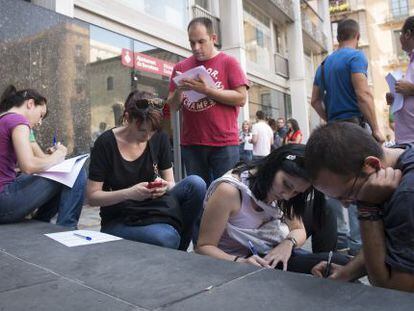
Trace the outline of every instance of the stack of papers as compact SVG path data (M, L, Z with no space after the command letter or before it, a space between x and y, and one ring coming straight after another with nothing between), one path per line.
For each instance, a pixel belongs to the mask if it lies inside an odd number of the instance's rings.
M68 231L55 233L46 234L44 235L68 247L73 247L78 246L95 244L107 242L111 241L122 240L122 238L107 234L96 231L84 230L76 230L72 231Z
M394 101L391 107L391 112L394 113L402 108L404 103L404 99L403 95L400 94L395 91L395 85L397 81L402 79L403 75L401 71L394 71L396 72L389 73L385 78L388 84L390 91L394 96Z
M34 174L35 175L47 178L58 182L72 188L85 162L89 156L89 154L85 154L72 158L68 159L56 165L51 167L44 172L40 173Z
M186 79L200 79L202 78L209 87L216 88L214 80L212 78L206 69L203 65L196 67L185 72L174 77L173 80L176 85L180 85L181 80ZM187 98L190 102L196 102L200 100L201 99L206 97L206 95L192 90L188 91L183 92L183 93Z

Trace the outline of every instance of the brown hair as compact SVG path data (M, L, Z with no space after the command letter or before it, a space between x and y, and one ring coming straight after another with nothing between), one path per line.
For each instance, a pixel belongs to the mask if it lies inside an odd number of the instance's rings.
M359 34L359 25L355 20L351 19L345 19L338 23L337 34L337 38L338 42L341 42L353 39L354 38Z
M47 105L47 99L35 90L31 89L25 89L17 91L17 89L12 85L6 86L6 88L0 98L0 113L7 111L14 107L20 107L26 100L33 99L36 105Z
M134 120L140 124L146 121L151 127L151 129L155 131L160 129L163 115L162 110L164 103L163 99L149 99L143 98L143 93L136 90L130 93L127 98L124 105L124 110L123 117L124 121L128 115L127 121L130 122Z
M205 26L206 29L208 34L211 35L215 33L213 25L212 20L206 17L199 17L192 19L189 23L187 29L187 31L189 31L191 27L197 24L201 24L201 25Z

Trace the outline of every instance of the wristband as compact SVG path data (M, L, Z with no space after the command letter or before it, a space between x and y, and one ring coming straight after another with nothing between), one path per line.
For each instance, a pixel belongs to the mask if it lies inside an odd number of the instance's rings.
M287 240L291 242L293 246L294 249L297 245L297 242L295 238L293 237L286 237L285 240Z
M358 201L357 204L358 220L363 221L377 221L382 219L383 217L383 211L381 205L368 203L369 202Z

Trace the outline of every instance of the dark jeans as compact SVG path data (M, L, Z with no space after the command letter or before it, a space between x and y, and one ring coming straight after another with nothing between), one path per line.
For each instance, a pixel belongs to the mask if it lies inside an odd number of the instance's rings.
M239 145L233 146L214 147L210 146L182 146L182 156L186 169L187 175L198 175L205 181L208 187L212 181L220 177L225 173L234 167L239 160Z
M13 183L6 185L0 194L0 223L12 223L22 221L24 217L31 213L37 209L34 219L47 222L58 213L57 224L68 227L76 228L81 211L84 199L86 179L86 172L82 168L72 188L70 188L57 182L39 176L23 174L19 175Z
M322 261L327 261L329 253L325 252L326 253L311 253L301 249L295 249L292 253L292 255L289 260L287 270L293 272L301 273L310 274L313 267L317 264ZM350 261L350 257L338 253L334 253L332 257L332 263L340 265L345 265ZM282 269L283 265L279 264L275 269Z

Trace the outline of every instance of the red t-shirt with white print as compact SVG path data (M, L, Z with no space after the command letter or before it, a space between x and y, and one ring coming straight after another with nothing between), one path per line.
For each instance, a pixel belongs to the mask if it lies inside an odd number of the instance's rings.
M181 145L190 145L223 146L238 145L238 126L237 119L239 111L239 107L235 107L219 103L207 97L203 98L196 102L191 102L183 94L183 120L181 134ZM217 89L231 90L243 85L248 86L248 80L239 63L235 58L221 52L211 59L204 61L197 61L194 55L176 64L173 70L169 87L170 93L175 90L176 86L172 79L176 75L176 71L185 72L195 67L203 65L207 70L215 82Z

